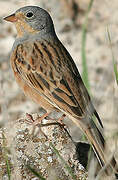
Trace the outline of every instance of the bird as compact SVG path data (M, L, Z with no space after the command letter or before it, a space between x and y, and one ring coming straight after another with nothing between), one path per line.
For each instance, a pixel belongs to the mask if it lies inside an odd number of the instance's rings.
M37 6L26 6L19 9L14 13L4 18L4 20L11 22L15 25L17 32L17 36L13 45L10 58L11 65L16 81L25 94L27 96L38 104L46 110L47 112L43 118L49 114L56 109L64 114L68 117L74 122L76 126L80 128L86 136L92 147L95 153L101 168L108 165L108 159L105 155L105 140L103 134L103 125L99 116L93 104L89 94L86 88L76 65L73 59L70 54L64 46L57 36L53 22L52 18L48 12L42 8ZM112 170L117 171L117 164L114 156L110 162L110 166ZM96 116L97 122L93 121L93 116Z

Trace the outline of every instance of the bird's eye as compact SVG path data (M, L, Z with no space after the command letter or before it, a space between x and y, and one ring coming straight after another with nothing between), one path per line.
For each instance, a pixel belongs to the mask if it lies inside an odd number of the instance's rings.
M32 12L28 12L26 15L26 17L30 18L33 17L34 14Z

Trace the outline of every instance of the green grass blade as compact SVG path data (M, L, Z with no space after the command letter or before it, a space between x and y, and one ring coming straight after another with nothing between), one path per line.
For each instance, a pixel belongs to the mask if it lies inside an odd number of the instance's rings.
M117 63L115 61L113 65L114 65L114 71L117 84L118 86L118 72Z
M73 179L73 180L77 180L75 174L74 176L73 172L71 168L66 162L63 158L59 153L57 149L55 148L51 142L50 141L50 145L53 150L55 153L59 158L64 165L65 168Z
M82 69L83 67L82 74L82 78L86 87L90 94L90 86L88 74L87 60L86 53L86 41L87 33L88 19L88 15L91 10L94 0L90 0L90 3L89 3L85 17L85 22L82 27L82 44L81 49L82 65ZM90 160L91 154L91 147L90 147L88 159L88 165ZM83 142L84 141L86 140L86 136L84 134L82 137Z
M8 180L12 179L11 178L11 173L10 166L8 161L8 157L6 155L5 159L7 168Z
M27 168L37 177L41 180L47 180L41 175L42 174L38 172L33 168L29 165L26 165Z
M12 179L11 178L11 172L10 165L8 159L8 155L7 154L8 152L6 146L6 142L5 141L6 139L3 133L2 132L3 143L4 157L6 164L7 170L8 180Z
M92 7L93 1L95 0L91 0L88 7L85 17L85 22L82 27L82 46L81 50L82 62L83 71L82 72L82 78L88 90L89 91L90 91L90 87L88 75L87 61L86 58L87 60L86 55L86 38L87 32L86 34L87 30L88 20L88 15Z
M117 63L115 59L112 47L112 44L110 34L108 27L107 28L107 32L110 45L110 46L112 57L113 64L115 77L117 85L118 85L118 70Z

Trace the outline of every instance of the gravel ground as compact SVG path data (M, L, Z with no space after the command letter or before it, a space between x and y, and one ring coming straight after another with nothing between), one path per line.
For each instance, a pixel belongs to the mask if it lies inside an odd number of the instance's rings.
M64 130L57 125L50 126L41 128L39 133L37 127L33 133L33 127L25 122L26 116L26 112L33 114L34 120L38 115L42 115L43 111L39 106L35 104L25 97L17 85L12 74L9 61L9 57L12 46L15 39L16 33L14 26L10 23L3 22L2 17L0 20L0 128L0 179L4 180L8 179L5 159L7 154L11 170L11 179L23 180L28 179L35 180L39 179L24 165L27 164L41 172L43 176L49 180L58 179L69 180L73 179L63 165L63 164L50 146L50 142L52 142L56 148L72 169L78 179L87 179L87 173L85 170L75 157L75 146ZM109 156L109 160L114 153L118 161L118 152L117 148L118 134L117 118L118 106L118 96L117 85L115 81L111 51L109 44L107 32L107 27L108 27L111 35L112 45L114 55L117 61L118 50L117 52L118 36L118 4L117 0L107 1L109 0L95 0L91 11L89 15L86 50L87 54L87 58L89 77L91 88L91 95L95 106L103 122L105 130L105 136L111 151ZM37 5L48 10L53 18L57 34L72 56L81 72L82 72L81 51L81 43L82 27L85 17L85 13L89 0L74 0L78 6L78 13L75 17L75 12L72 7L72 1L60 0L62 1L52 0L26 0L22 1L12 0L0 0L0 5L1 9L0 13L0 17L6 16L23 6L28 5ZM66 123L69 131L75 142L81 140L81 133L66 117L64 121ZM57 118L58 115L52 114L52 116ZM51 122L44 119L44 123Z

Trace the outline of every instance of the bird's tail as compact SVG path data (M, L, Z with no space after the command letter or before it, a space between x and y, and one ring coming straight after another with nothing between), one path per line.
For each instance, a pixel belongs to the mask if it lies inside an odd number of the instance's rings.
M88 122L90 122L89 125L85 125L80 119L78 123L76 122L78 121L75 121L76 125L77 123L80 128L81 126L81 128L85 134L86 134L87 138L91 144L95 153L96 156L101 167L107 166L107 167L111 167L111 169L113 169L115 173L118 173L118 170L116 161L114 157L112 159L109 163L105 155L105 141L103 135L103 134L96 125L94 121L92 119ZM108 169L110 168L106 168Z
M101 167L107 166L108 167L112 167L110 168L113 169L115 173L118 173L117 170L118 172L117 166L116 168L117 164L115 159L114 156L110 162L109 163L105 155L105 141L102 133L98 128L94 122L95 121L91 120L91 125L87 128L86 128L82 130L86 131L86 135L89 141L90 141L93 148L96 156ZM108 168L106 169L107 174L108 173L107 170L108 169L109 173L110 171L110 169Z
M90 141L95 153L101 167L102 167L106 164L106 160L104 154L105 145L105 141L103 136L102 134L94 122L94 121L91 120L91 124L87 129L87 127L84 129L82 130L86 131L86 135L89 141Z

